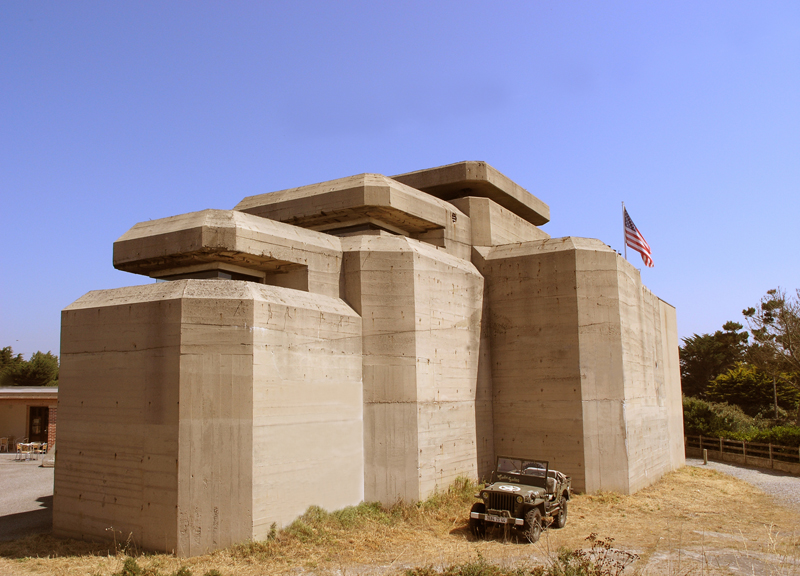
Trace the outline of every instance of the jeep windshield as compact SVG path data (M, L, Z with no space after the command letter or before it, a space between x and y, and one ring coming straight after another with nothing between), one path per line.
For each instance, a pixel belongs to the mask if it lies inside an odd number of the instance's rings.
M494 482L505 482L522 484L541 487L546 487L546 481L549 463L546 461L505 457L498 457L494 477Z

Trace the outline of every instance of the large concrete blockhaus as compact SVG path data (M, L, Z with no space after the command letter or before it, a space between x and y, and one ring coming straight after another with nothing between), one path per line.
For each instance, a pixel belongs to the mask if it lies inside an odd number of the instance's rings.
M634 492L684 463L676 311L643 286L638 270L601 241L571 237L553 239L538 227L550 220L549 206L484 162L464 162L392 177L367 174L245 198L232 210L209 210L136 224L114 244L114 266L160 281L139 286L88 293L63 311L59 403L59 432L54 501L54 533L88 540L130 536L143 548L195 555L268 534L272 525L285 526L312 504L332 510L365 501L421 500L460 476L481 477L490 472L496 454L537 457L572 476L576 490Z

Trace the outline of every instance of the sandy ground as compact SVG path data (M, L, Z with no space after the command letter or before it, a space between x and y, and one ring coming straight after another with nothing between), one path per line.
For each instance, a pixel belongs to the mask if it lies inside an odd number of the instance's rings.
M15 540L31 534L45 534L51 532L54 468L42 468L42 459L26 461L17 461L14 454L1 453L0 458L0 541Z

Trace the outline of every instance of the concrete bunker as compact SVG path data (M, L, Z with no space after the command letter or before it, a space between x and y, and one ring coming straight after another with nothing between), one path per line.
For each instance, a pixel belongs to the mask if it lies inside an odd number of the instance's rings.
M459 475L478 477L490 472L496 453L536 456L571 476L576 490L634 492L684 463L676 311L642 285L639 272L601 241L570 237L553 239L539 227L551 218L547 205L484 162L463 162L392 177L367 174L245 198L232 210L208 210L136 224L114 244L114 267L162 282L88 293L63 310L59 404L59 443L55 475L54 534L85 539L109 539L108 527L131 535L142 548L194 555L267 535L271 525L285 526L312 504L332 510L364 501L416 500L450 484Z

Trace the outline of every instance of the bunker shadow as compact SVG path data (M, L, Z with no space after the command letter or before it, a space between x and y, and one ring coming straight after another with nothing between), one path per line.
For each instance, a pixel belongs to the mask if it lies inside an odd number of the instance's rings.
M48 534L51 532L53 515L52 509L53 495L38 498L36 501L41 507L35 510L9 514L0 516L0 542L6 542L23 538L31 535Z

